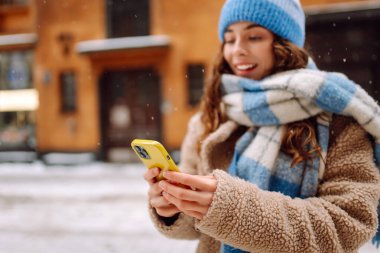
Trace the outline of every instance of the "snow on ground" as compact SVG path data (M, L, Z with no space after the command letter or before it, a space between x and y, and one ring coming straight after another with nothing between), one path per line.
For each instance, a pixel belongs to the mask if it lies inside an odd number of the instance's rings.
M88 253L129 252L195 252L196 241L176 240L166 238L157 232L148 217L146 192L148 188L142 176L145 169L140 164L121 165L98 163L94 163L78 166L47 166L38 162L28 164L0 164L0 252L13 253L58 253L73 252Z
M145 170L140 164L117 164L97 163L83 164L79 166L45 166L42 162L24 163L0 163L0 253L120 253L129 252L138 253L153 252L158 253L163 252L167 253L174 252L188 253L195 252L197 241L177 240L167 238L157 232L150 221L147 210L147 198L146 194L148 187L142 176ZM368 244L361 249L360 253L380 253Z

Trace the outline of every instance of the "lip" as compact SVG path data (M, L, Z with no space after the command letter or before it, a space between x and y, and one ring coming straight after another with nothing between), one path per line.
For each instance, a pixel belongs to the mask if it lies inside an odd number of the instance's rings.
M258 65L259 64L247 63L236 63L238 64L234 64L234 66L235 74L241 76L246 76L250 74L254 71L255 71ZM249 66L252 65L252 67L251 68L243 69L237 67L239 66Z

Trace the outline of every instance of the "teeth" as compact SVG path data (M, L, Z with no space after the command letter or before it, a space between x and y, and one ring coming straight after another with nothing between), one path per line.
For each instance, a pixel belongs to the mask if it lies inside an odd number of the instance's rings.
M245 65L238 65L235 67L239 70L246 70L254 67L254 65L252 64L249 64Z

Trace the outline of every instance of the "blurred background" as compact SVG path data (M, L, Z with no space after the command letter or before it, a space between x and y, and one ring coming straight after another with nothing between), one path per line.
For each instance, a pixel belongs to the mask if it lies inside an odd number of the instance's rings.
M218 14L225 0L202 1L192 0L0 0L0 232L0 252L112 252L147 252L161 249L156 245L167 241L171 247L162 247L162 252L193 251L196 243L170 240L156 233L147 216L145 193L147 188L142 179L143 168L137 161L129 143L135 138L155 139L163 143L178 162L178 152L186 130L187 121L197 110L204 84L210 76L214 59L219 48L217 33ZM319 68L331 71L343 72L365 88L376 100L380 100L380 0L301 0L307 15L307 46ZM78 245L77 251L61 245ZM134 231L140 225L142 229Z

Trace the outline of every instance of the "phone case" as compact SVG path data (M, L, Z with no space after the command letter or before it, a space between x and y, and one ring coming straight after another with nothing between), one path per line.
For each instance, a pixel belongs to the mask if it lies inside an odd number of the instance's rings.
M158 181L164 179L162 172L166 170L174 171L178 172L180 171L171 157L162 144L157 141L153 140L136 139L131 142L132 148L137 155L147 168L149 169L157 167L162 170L160 174L157 178Z

